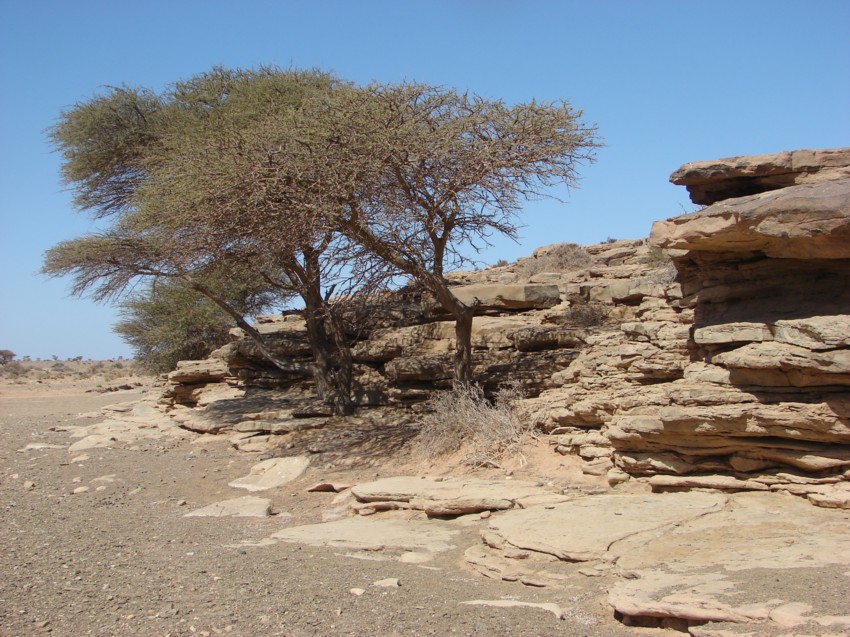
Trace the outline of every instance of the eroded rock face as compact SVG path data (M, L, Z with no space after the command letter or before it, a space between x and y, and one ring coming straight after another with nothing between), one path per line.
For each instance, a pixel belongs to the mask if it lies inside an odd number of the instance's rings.
M791 259L850 259L850 217L847 213L850 208L850 178L818 184L807 184L749 196L725 200L714 204L699 212L654 223L651 239L653 244L661 248L705 252L759 252L768 257Z
M736 157L709 161L689 162L678 169L669 178L673 184L686 186L693 202L705 205L731 198L744 196L805 183L816 183L850 176L850 148L823 150L799 150L774 154Z
M608 476L611 485L633 477L665 475L680 481L653 485L656 489L787 490L824 506L843 506L847 497L834 487L850 476L850 150L804 151L685 165L673 179L697 190L714 203L702 211L655 223L650 242L622 241L591 246L564 271L542 271L527 264L559 249L552 245L515 264L481 271L452 273L456 292L480 310L473 323L473 367L475 380L491 392L506 382L518 382L526 397L518 407L546 433L555 452L581 456L587 474ZM406 291L371 312L353 347L355 398L361 406L404 411L451 385L455 327L419 297ZM294 316L262 320L262 332L275 338L280 355L289 356L297 373L282 374L264 363L240 336L213 358L225 363L230 375L222 378L222 364L185 366L171 379L170 402L203 407L173 411L187 426L200 431L238 431L256 438L287 434L297 419L321 414L293 408L250 419L232 406L241 391L264 386L305 401L312 392L303 324ZM219 401L212 400L221 385L228 387Z

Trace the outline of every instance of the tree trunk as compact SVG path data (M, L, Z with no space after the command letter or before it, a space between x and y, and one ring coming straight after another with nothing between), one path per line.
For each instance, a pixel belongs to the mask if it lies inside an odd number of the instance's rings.
M455 315L455 321L456 349L454 359L454 367L455 381L468 386L472 381L472 327L475 307L465 307L463 311Z
M349 415L353 409L353 403L351 398L352 364L350 349L341 321L332 308L323 298L318 280L309 258L307 266L309 278L301 293L305 306L305 321L314 362L314 373L318 397L338 415Z

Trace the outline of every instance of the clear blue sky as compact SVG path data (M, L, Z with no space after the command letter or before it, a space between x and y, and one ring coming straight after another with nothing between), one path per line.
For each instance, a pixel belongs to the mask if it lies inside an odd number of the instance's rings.
M845 0L578 1L568 0L347 0L145 0L137 2L78 0L0 0L0 307L0 346L20 355L107 358L131 353L111 330L115 309L68 297L68 281L48 281L37 274L46 248L94 229L86 216L74 210L59 178L59 157L52 153L44 133L62 109L93 96L102 86L126 84L156 89L215 66L246 67L273 63L281 66L320 67L356 82L414 80L457 87L511 102L565 98L584 111L586 119L597 124L606 144L595 164L584 169L581 188L569 194L566 204L538 203L527 207L521 244L501 241L480 257L486 262L523 257L539 246L559 242L595 243L609 238L647 237L652 221L693 210L683 189L668 184L668 175L683 162L794 149L850 146L850 3Z

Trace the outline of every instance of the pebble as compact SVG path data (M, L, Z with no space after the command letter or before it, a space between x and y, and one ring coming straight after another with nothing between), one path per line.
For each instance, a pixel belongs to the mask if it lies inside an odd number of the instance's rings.
M81 486L74 489L73 489L72 493L75 494L79 494L88 492L91 489L87 486Z
M32 481L25 481L23 484L23 488L29 490L33 489L35 485L36 484Z
M349 592L354 595L356 596L360 596L364 594L365 593L365 589L359 588L351 588Z

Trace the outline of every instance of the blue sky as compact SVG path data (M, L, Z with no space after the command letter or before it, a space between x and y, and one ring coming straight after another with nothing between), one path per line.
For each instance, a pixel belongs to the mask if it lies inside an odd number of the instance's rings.
M480 258L486 262L523 257L539 246L559 242L595 243L606 239L647 237L653 221L693 210L684 189L668 184L669 173L687 161L796 149L850 146L850 3L845 0L578 1L516 0L393 1L149 0L130 2L82 0L0 0L0 329L0 346L19 355L106 358L132 353L111 331L115 309L68 297L68 281L49 281L38 275L43 252L55 243L95 229L85 214L75 211L59 178L59 157L52 153L44 132L63 109L94 95L102 86L128 84L156 89L215 66L250 67L262 64L323 68L355 82L414 80L455 87L510 101L565 99L584 111L586 120L597 124L605 143L594 165L583 168L581 188L566 195L566 203L538 202L527 207L520 244L500 240Z

